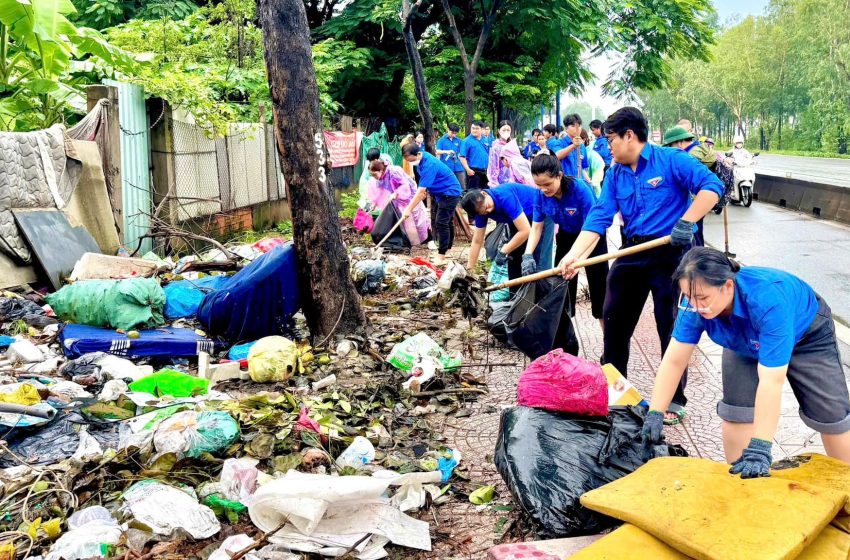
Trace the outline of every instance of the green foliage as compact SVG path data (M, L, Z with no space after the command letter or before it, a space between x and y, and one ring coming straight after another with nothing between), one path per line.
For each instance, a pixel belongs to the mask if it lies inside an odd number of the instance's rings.
M102 30L129 20L138 18L145 19L181 19L187 16L198 7L192 0L72 0L78 12L71 18L74 23Z
M359 193L356 191L346 193L342 193L340 200L340 210L339 215L342 217L348 218L353 220L356 215L358 208Z
M763 149L847 153L847 133L850 129L850 64L850 14L846 0L773 0L764 16L747 18L724 30L708 61L673 63L668 89L641 93L648 115L657 129L667 128L682 116L698 123L700 130L728 143L736 132L746 132L748 146Z
M90 73L105 75L138 71L143 65L131 54L112 45L96 30L75 25L67 17L76 11L70 0L0 0L0 127L6 130L28 130L47 127L66 118L75 106L85 106L85 99L80 88Z

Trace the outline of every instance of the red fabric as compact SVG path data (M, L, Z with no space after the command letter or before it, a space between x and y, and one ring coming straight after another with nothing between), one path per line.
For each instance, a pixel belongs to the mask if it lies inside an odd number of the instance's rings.
M416 257L409 260L410 263L426 267L435 272L438 279L442 277L443 271L437 268L431 263L427 260L421 257Z
M608 385L604 374L600 365L566 353L561 349L556 349L533 361L522 374L518 382L517 395L519 405L550 410L592 416L606 416L608 412Z
M300 411L299 417L293 429L294 434L299 434L304 431L311 431L319 434L322 442L326 442L328 436L322 435L321 428L318 422L310 418L309 414L310 410L309 407L303 407Z
M356 230L362 233L371 233L374 226L374 220L370 214L359 208L353 221L353 225Z
M254 248L264 253L266 253L278 246L286 243L286 240L281 238L266 238L268 239L263 239L253 244L253 248Z

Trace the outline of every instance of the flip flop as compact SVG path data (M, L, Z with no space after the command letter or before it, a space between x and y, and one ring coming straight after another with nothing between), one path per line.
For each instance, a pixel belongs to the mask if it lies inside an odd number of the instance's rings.
M663 421L664 425L677 425L683 422L686 415L686 411L684 407L675 403L671 403L668 407L667 414L673 414L677 417L669 419L665 417Z

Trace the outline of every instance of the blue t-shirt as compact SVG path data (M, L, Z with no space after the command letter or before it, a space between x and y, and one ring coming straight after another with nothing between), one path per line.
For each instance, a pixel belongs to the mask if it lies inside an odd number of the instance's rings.
M636 172L628 165L615 165L611 167L605 177L601 193L582 229L604 235L617 211L622 213L626 237L641 236L661 237L669 234L690 205L690 194L696 195L702 190L708 190L722 197L723 186L719 178L704 165L680 149L660 147L647 143L640 154Z
M486 170L488 166L489 162L488 148L483 141L483 138L479 140L470 135L462 141L459 155L467 159L467 163L470 168L481 170Z
M577 170L577 153L574 149L564 158L560 160L563 172L566 176L579 177ZM557 155L557 152L570 146L572 142L566 138L560 139L552 137L547 142L547 148L551 151L553 155ZM580 146L582 162L582 169L589 169L589 160L586 148L583 144Z
M696 345L704 331L718 345L757 360L765 367L779 367L789 364L795 344L802 339L815 317L819 306L814 290L807 284L792 274L774 269L758 267L744 267L736 274L733 307L731 316L705 319L685 303L680 308L672 336L679 342Z
M445 134L436 142L436 150L450 150L455 151L453 155L448 154L440 155L439 159L449 167L455 173L464 171L464 169L458 158L460 153L461 141L456 135L454 139L449 138L448 134Z
M605 165L610 167L612 163L612 155L609 144L606 137L604 135L597 138L594 143L594 149L602 158L605 163Z
M494 141L494 137L492 135L484 136L482 134L482 139L481 139L486 148L488 152L488 154L491 148Z
M564 231L568 233L579 233L596 199L593 190L585 181L573 179L572 184L567 191L559 199L555 197L547 197L538 189L534 205L533 222L543 222L548 216Z
M531 160L540 152L541 148L535 141L530 141L523 150L523 156L527 159Z
M494 211L487 215L477 215L475 219L475 226L479 228L485 228L489 218L499 223L506 223L511 224L523 214L531 221L534 209L534 202L539 191L537 188L517 183L506 183L485 191L492 199L494 203Z
M423 151L421 160L418 165L419 175L419 186L426 189L439 201L446 197L461 196L462 190L457 178L448 166L441 162L438 158L427 152Z

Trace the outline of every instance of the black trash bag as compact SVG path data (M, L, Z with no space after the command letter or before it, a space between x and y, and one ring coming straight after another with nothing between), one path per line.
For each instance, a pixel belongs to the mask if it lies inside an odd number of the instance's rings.
M379 243L390 231L393 227L400 219L401 215L392 203L388 203L376 220L371 235L374 243ZM411 247L411 243L404 231L403 226L399 226L385 242L380 246L388 251L402 251Z
M538 524L538 536L543 539L590 535L618 525L623 522L585 508L579 502L581 495L633 472L651 458L666 456L688 456L681 446L662 444L647 448L639 438L645 410L634 407L612 407L607 418L579 416L525 407L515 407L503 411L494 460L498 471L506 483L515 501Z
M486 236L484 244L486 256L490 261L494 260L501 247L510 240L510 229L508 224L498 224L497 227Z
M502 343L509 344L506 320L508 318L512 305L510 301L504 302L494 302L490 304L490 314L487 321L488 329L494 337Z
M433 287L437 285L438 281L434 276L429 274L429 275L422 276L413 280L412 285L413 290L419 290Z
M570 315L568 301L568 283L560 278L547 278L523 285L511 299L509 311L500 324L490 324L491 332L499 339L497 332L505 331L507 338L507 343L517 348L533 360L559 347L571 355L578 355L579 346Z
M9 449L25 460L27 464L42 465L57 463L72 456L80 445L80 431L85 425L89 434L100 443L103 449L119 447L119 423L97 423L82 417L79 413L60 411L49 424L36 427L15 429L7 439ZM0 459L0 468L5 468L21 464L17 459L5 453Z
M374 259L372 260L366 260L358 261L354 266L353 278L355 285L361 295L372 294L378 292L385 278L385 263L381 260Z

